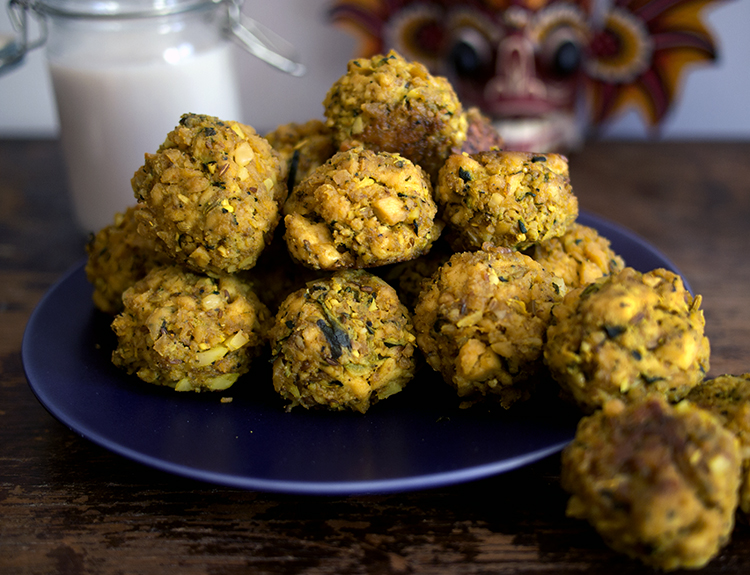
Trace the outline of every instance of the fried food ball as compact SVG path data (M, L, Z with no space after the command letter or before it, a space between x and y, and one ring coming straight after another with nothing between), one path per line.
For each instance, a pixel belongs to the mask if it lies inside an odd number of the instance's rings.
M124 213L115 214L113 223L101 229L91 237L86 246L87 260L85 271L87 278L94 288L92 297L94 305L100 310L113 316L123 310L122 295L124 291L146 275L151 268L168 262L168 258L159 251L152 238L143 236L137 232L138 222L135 215L138 207L129 207Z
M118 338L118 344L112 355L113 363L149 383L171 387L178 391L219 391L229 388L240 376L248 371L251 361L265 342L264 335L270 327L272 319L267 309L248 286L233 276L226 275L216 278L190 272L180 266L164 266L155 268L123 294L124 310L113 320L112 327Z
M398 154L356 148L337 153L295 188L284 206L285 237L289 251L295 260L311 268L327 270L372 267L412 259L428 251L442 229L440 223L435 221L437 207L432 197L431 184L421 168Z
M483 251L456 253L440 268L420 295L415 306L414 319L418 345L430 366L441 373L445 381L454 387L465 406L484 398L493 398L506 408L519 401L529 398L534 390L533 377L542 367L542 346L552 307L562 298L564 283L550 274L529 257L509 249L485 245Z
M279 157L266 140L257 135L252 127L235 122L226 122L213 117L186 113L155 154L145 154L145 164L133 175L132 184L137 200L142 203L140 232L155 238L162 249L176 261L197 271L233 273L253 266L280 219L280 205L286 197L286 186Z
M691 390L686 399L715 415L724 425L728 429L736 435L740 443L742 462L742 480L740 488L740 508L745 514L750 515L750 372L739 375L724 374L703 382Z
M532 246L528 254L554 275L562 278L570 289L587 285L602 276L621 271L625 266L624 260L612 250L609 240L601 235L593 228L575 222L562 236L551 238Z
M611 400L602 409L580 421L575 438L563 451L561 479L563 488L571 494L567 508L567 515L589 521L610 547L659 569L698 568L708 563L728 540L733 529L740 469L740 457L737 439L714 416L686 401L673 406L660 397L651 396L627 406L618 400Z
M322 120L312 119L302 124L292 123L282 125L265 135L266 139L280 155L285 167L284 168L288 190L290 191L311 173L313 169L324 163L338 151L333 139L333 133Z
M521 250L534 244L563 234L578 216L578 201L571 188L567 158L557 154L537 154L492 150L471 155L455 154L450 156L440 171L434 195L440 208L440 216L448 226L453 247L457 251L480 249L485 242Z
M274 315L285 298L294 291L303 287L307 282L322 278L331 273L305 267L298 264L291 258L283 237L284 228L283 223L277 227L272 242L263 252L259 258L257 263L252 269L236 274L244 281L250 283L258 296Z
M565 394L587 413L600 407L609 399L619 398L626 402L636 400L650 392L662 393L669 401L679 401L702 380L709 368L710 344L704 333L705 321L700 305L702 300L700 295L693 297L685 288L681 278L670 270L658 269L645 273L627 267L618 273L603 277L587 286L571 290L554 310L544 353L547 366Z
M350 410L363 413L373 404L400 391L413 376L415 369L415 339L411 317L399 299L394 289L381 279L363 270L344 270L326 278L309 283L306 287L290 295L280 306L270 337L273 359L273 386L288 403L288 410L300 404L305 408L321 408L331 410Z
M504 140L493 124L490 118L485 115L476 107L470 107L464 112L467 120L467 135L466 139L461 146L453 149L452 153L459 154L464 152L470 154L497 149L502 149L504 145Z
M382 268L378 268L373 271L395 288L401 300L412 311L419 295L423 290L425 285L443 264L447 262L454 253L445 239L441 235L432 246L428 253L417 258Z
M407 61L394 50L387 54L353 60L348 63L347 72L331 86L323 103L327 124L333 131L336 144L343 149L361 146L377 151L397 152L423 168L433 179L452 149L461 146L466 138L467 120L460 102L453 88L445 78L431 75L422 63Z

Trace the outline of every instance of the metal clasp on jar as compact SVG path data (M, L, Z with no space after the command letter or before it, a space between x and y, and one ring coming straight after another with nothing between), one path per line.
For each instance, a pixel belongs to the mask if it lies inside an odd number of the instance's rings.
M46 19L34 9L33 0L10 0L8 6L9 15L14 28L19 34L14 38L0 37L0 74L11 70L21 63L27 52L41 46L46 42L47 34ZM38 21L39 27L39 37L33 40L29 38L30 33L29 16L33 16Z
M243 0L229 0L228 9L228 30L231 34L233 39L237 42L247 51L267 63L293 76L302 76L306 71L305 66L297 61L298 57L294 46L258 22L244 15L241 10Z
M300 63L294 46L258 22L248 17L242 13L243 0L209 0L215 4L225 4L227 8L227 17L224 27L225 35L250 53L268 64L294 76L302 76L306 71L306 67ZM11 70L21 63L26 53L45 44L47 36L46 13L60 13L46 5L43 0L9 0L8 8L12 24L19 34L14 38L0 38L0 74ZM147 17L170 14L169 9L159 8L152 11L127 14L127 17ZM38 37L31 40L30 16L38 22ZM90 17L109 17L105 14L91 14ZM71 17L85 17L85 14L75 13ZM110 15L114 18L122 16Z

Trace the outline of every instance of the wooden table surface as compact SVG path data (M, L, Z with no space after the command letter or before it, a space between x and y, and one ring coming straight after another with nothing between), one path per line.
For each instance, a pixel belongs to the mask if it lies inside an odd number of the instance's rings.
M0 141L0 574L58 574L161 573L200 574L269 573L494 573L587 573L628 574L650 572L641 564L610 551L588 524L565 517L566 495L559 486L559 455L554 455L529 466L487 479L444 488L393 494L327 497L261 493L208 485L157 471L113 454L76 435L50 416L35 398L27 384L21 360L21 338L32 309L55 279L83 257L85 237L75 229L69 206L60 149L56 141L5 141ZM750 142L642 143L592 143L571 156L571 178L582 208L631 228L672 260L702 297L708 336L712 344L711 375L750 371ZM729 545L702 571L706 573L750 573L750 527L739 522Z

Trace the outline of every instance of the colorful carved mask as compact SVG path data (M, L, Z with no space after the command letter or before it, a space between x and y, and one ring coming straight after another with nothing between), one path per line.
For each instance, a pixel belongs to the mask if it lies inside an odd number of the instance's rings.
M684 66L693 62L715 60L715 43L698 18L702 7L716 0L614 0L610 3L580 0L337 0L331 8L332 21L353 27L364 40L361 56L371 56L394 48L407 58L423 62L434 73L448 77L465 106L477 106L494 121L508 148L531 151L563 151L579 145L582 134L582 105L592 127L602 124L626 107L635 104L651 127L660 124L673 102Z

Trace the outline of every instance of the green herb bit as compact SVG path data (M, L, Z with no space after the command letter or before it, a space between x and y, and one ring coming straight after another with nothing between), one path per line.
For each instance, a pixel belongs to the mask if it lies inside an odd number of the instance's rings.
M458 175L460 179L461 179L466 183L467 183L472 180L472 176L471 173L462 167L459 167L458 171Z
M351 349L351 342L347 333L336 325L332 325L328 323L323 319L319 319L316 323L317 327L321 330L327 341L331 350L331 355L334 360L336 360L342 356L342 348Z
M626 326L612 326L604 325L603 328L609 338L612 339L617 337L622 334L626 331Z

